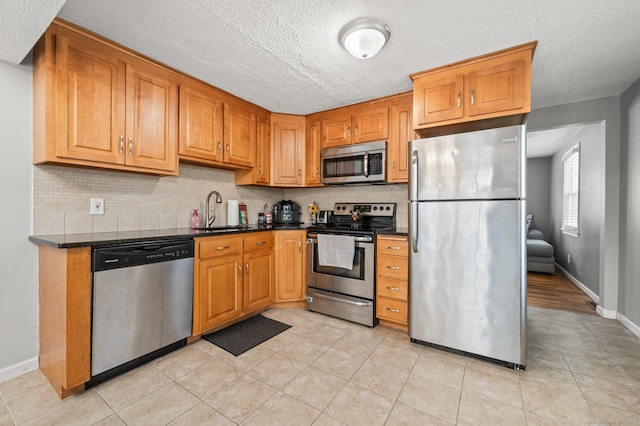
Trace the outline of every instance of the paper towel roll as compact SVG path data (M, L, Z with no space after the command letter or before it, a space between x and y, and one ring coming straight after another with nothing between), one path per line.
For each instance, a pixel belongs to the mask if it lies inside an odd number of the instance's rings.
M232 226L237 226L239 223L239 204L238 200L228 200L227 225Z

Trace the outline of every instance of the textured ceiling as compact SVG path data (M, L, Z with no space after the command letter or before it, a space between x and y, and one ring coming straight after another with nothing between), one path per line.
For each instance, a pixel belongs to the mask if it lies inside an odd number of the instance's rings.
M271 0L155 0L67 0L58 13L59 17L86 28L275 112L305 114L410 90L412 86L409 74L538 39L532 72L532 107L537 108L620 94L640 77L640 0L500 0L480 1L444 0ZM3 0L0 30L0 59L19 63L44 30L63 1ZM344 24L362 16L383 20L391 29L391 39L381 53L369 60L355 60L337 43L338 32Z

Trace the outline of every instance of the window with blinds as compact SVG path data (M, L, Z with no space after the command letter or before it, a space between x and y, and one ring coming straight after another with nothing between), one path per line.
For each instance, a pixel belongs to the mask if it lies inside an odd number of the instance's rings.
M565 234L575 236L579 236L579 195L580 161L580 143L577 143L562 156L564 174L563 197L563 213L561 230Z

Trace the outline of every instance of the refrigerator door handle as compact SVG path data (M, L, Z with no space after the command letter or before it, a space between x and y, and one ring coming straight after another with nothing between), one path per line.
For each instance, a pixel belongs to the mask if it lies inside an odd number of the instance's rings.
M412 249L414 253L418 253L418 234L419 236L418 227L418 202L413 201L409 210L410 236Z
M418 190L419 168L419 158L417 149L412 151L411 158L411 167L409 183L410 187L409 190L410 192L409 197L410 201L418 201Z
M411 205L409 211L410 236L412 249L414 253L418 253L418 197L419 163L419 156L417 150L413 150L411 156L411 167L409 183L409 190L410 192L409 197Z

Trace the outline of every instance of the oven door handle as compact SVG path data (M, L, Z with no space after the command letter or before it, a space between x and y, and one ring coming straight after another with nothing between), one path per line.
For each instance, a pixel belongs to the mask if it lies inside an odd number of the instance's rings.
M317 234L313 233L308 233L307 237L308 237L307 241L307 245L317 243ZM371 237L354 237L354 241L357 242L373 243L373 238Z
M312 302L313 298L327 299L328 300L339 302L346 303L358 306L368 307L372 305L374 303L372 302L356 302L335 297L322 294L314 293L313 296L307 296L307 300L308 302Z

